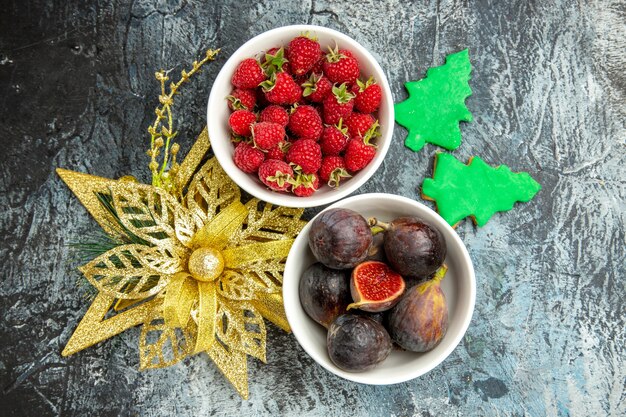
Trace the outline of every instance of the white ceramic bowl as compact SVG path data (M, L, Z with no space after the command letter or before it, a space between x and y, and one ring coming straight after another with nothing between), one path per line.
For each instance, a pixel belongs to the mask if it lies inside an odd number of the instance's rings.
M226 172L239 186L257 198L274 204L291 207L313 207L332 203L352 193L370 178L381 164L389 147L393 133L394 119L393 101L388 81L381 67L367 50L353 39L337 31L324 27L308 25L294 25L274 29L261 34L251 39L234 52L220 71L212 87L207 108L208 132L215 155ZM327 50L327 46L334 46L336 41L339 47L352 51L360 63L361 78L367 79L372 74L382 88L383 95L378 117L381 128L381 136L376 141L378 148L376 156L368 166L341 184L336 190L324 185L310 197L298 197L294 195L274 192L270 190L254 175L244 173L235 166L233 160L234 147L231 143L228 122L230 113L226 98L233 88L230 81L236 67L242 60L251 57L258 57L263 53L273 47L287 45L291 39L307 31L318 37L323 50Z
M425 353L416 353L394 349L388 358L371 370L359 373L352 373L342 370L333 364L328 355L326 345L327 330L309 318L300 304L298 289L301 275L315 260L308 246L308 235L311 221L302 231L296 239L288 256L284 273L283 286L284 306L290 326L300 345L318 363L331 372L345 379L365 384L384 385L404 382L420 376L434 368L448 356L460 342L468 327L474 310L476 287L473 265L464 244L454 230L435 212L422 204L404 197L388 194L361 194L342 200L327 208L347 208L358 212L367 218L373 216L383 221L390 221L397 217L406 215L417 216L438 229L444 236L447 247L447 255L445 262L449 269L441 284L446 297L449 311L449 326L446 334L440 343L432 350Z

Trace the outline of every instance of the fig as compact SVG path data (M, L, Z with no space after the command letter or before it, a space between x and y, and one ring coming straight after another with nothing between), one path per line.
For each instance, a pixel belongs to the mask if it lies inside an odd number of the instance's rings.
M328 267L335 269L351 269L366 258L373 241L373 237L366 219L356 212L348 209L337 208L324 211L313 220L308 238L310 248L317 260Z
M381 312L389 309L397 304L405 289L405 283L402 277L383 262L377 261L366 261L356 266L352 272L350 282L350 290L352 298L354 302L348 305L348 309L357 308L369 312Z
M349 372L361 372L371 369L388 357L392 348L391 338L383 326L373 319L364 315L345 314L340 316L330 325L327 337L327 348L331 361L338 367Z
M444 264L435 274L433 279L424 282L408 290L397 305L389 312L387 326L392 340L404 349L415 352L425 352L434 348L442 339L445 335L448 327L448 310L445 295L441 289L440 282L445 275L447 268Z
M350 279L348 271L342 271L329 268L320 263L315 263L308 268L303 274L299 283L299 296L301 304L303 308L309 317L326 328L341 314L345 313L347 307L352 300L350 292Z
M425 278L434 272L443 264L447 251L445 240L440 231L416 217L401 217L395 219L389 224L370 218L370 224L385 229L384 249L387 260L392 268L404 277Z

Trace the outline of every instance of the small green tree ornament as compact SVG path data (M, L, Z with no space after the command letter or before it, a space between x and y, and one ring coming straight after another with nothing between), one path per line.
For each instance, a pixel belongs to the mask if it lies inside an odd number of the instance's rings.
M468 83L470 78L471 68L468 49L447 56L445 65L428 69L425 79L405 83L409 96L405 101L395 104L395 121L408 129L408 135L405 141L407 147L416 152L422 149L426 142L437 145L449 150L455 150L461 143L460 121L472 122L472 115L465 104L465 99L473 93Z
M422 194L423 198L436 201L437 211L449 224L453 226L466 217L471 216L476 225L483 226L497 211L507 211L513 208L515 202L529 202L542 187L527 172L514 173L506 166L491 167L478 157L470 158L467 166L448 153L438 153L435 158L435 166L433 178L425 178L422 187Z

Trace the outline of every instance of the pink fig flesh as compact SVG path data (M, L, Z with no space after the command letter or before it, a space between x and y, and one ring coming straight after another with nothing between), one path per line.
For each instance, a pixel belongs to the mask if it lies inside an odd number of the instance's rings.
M352 298L354 302L349 305L347 309L356 308L369 312L379 312L387 310L393 307L400 299L405 289L405 282L401 275L394 271L385 263L377 261L366 261L356 266L351 274L350 287Z

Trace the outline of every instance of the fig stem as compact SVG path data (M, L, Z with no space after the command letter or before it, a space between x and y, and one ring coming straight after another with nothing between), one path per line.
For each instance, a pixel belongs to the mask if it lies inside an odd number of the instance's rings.
M443 264L435 273L432 280L433 282L438 283L443 279L448 269L447 265L445 264Z
M389 223L386 223L381 221L374 217L372 217L368 219L368 223L370 227L371 232L373 236L386 231L391 227Z

